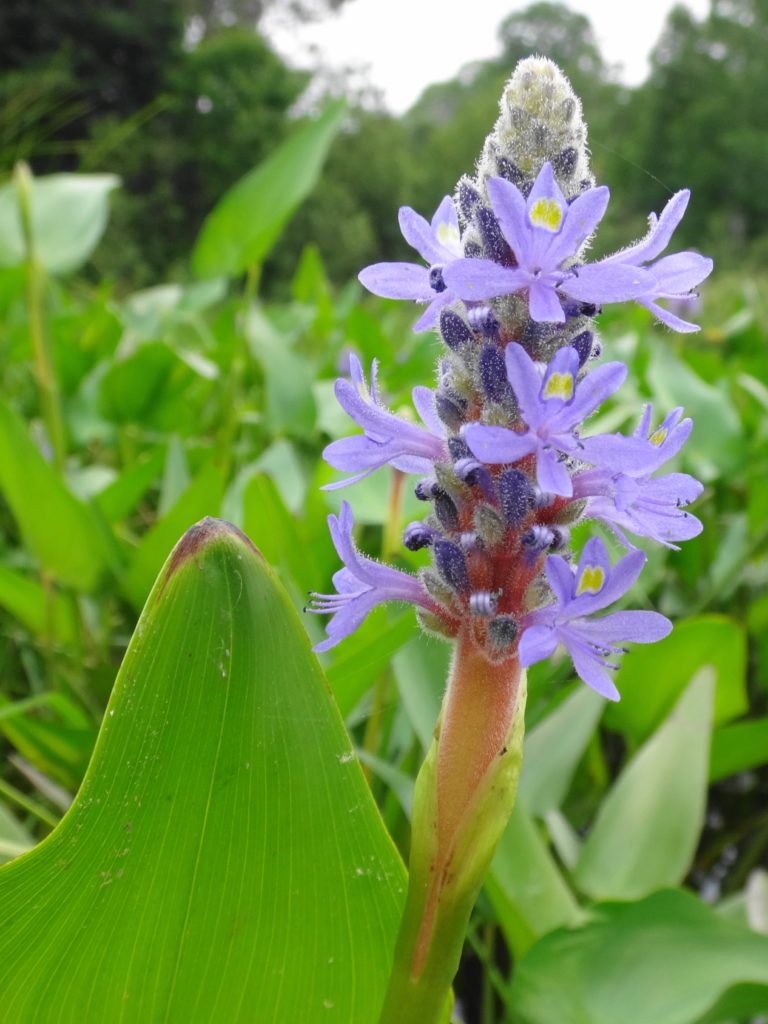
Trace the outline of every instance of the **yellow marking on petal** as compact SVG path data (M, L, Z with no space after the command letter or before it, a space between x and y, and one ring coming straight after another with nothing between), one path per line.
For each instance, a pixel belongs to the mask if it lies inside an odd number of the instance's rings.
M664 427L659 427L649 438L650 443L656 446L660 446L664 441L669 433Z
M456 247L460 242L460 235L457 227L449 222L444 222L438 225L436 233L437 240L443 245L447 247Z
M555 199L542 197L534 202L528 215L533 226L542 228L553 233L559 231L563 218L563 210Z
M553 372L548 379L543 391L543 396L545 399L552 398L558 398L564 401L568 401L572 398L574 390L574 379L572 374L568 373Z
M605 573L601 566L594 565L586 565L581 573L576 592L576 596L586 592L596 594L601 590L605 581Z

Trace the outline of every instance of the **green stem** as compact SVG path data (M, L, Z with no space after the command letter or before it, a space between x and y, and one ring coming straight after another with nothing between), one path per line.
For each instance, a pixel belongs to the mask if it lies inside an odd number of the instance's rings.
M392 469L390 496L387 519L385 523L382 546L382 558L385 562L391 560L400 550L402 546L401 530L403 495L403 489L405 474L396 469Z
M43 297L45 280L44 269L37 259L32 221L32 176L25 163L16 164L14 176L17 192L21 224L26 250L26 294L29 331L33 357L33 370L39 393L41 409L53 455L53 462L59 472L63 474L66 450L64 422L61 411L59 390L45 331Z
M459 636L435 741L418 776L415 792L408 893L380 1024L442 1024L450 1008L450 987L457 969L470 914L499 839L511 815L521 763L525 683L516 658L496 664L489 662L465 632Z

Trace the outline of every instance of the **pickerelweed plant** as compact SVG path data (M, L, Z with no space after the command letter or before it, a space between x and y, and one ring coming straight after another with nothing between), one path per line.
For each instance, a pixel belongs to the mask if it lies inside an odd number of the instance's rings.
M658 472L682 447L693 425L675 408L659 424L646 406L634 434L589 435L584 422L622 386L628 370L618 360L601 363L594 319L605 303L637 301L675 332L698 329L659 303L673 298L677 310L712 269L712 261L694 252L664 253L689 201L687 190L674 194L642 240L602 260L588 261L587 246L609 203L609 188L593 184L579 100L558 67L537 56L521 62L503 92L500 117L485 144L474 176L460 179L454 198L444 197L430 223L407 206L400 211L401 232L425 263L380 263L363 270L359 278L372 293L426 304L414 330L437 329L442 343L435 390L417 386L412 396L423 426L391 413L382 402L373 365L368 383L359 360L351 358L351 381L338 380L336 397L363 433L329 444L324 458L349 477L332 486L351 484L384 465L419 476L414 489L429 511L423 520L407 526L403 540L408 550L431 549L432 565L416 576L376 562L355 550L351 506L329 519L333 540L344 567L334 576L335 595L313 595L311 611L331 614L322 651L348 636L379 602L413 603L423 629L454 641L454 656L435 739L416 784L408 898L381 1020L424 1024L442 1019L471 908L513 805L521 760L526 667L549 657L562 644L582 680L610 701L620 698L612 678L627 643L650 643L668 635L672 623L653 610L603 611L627 593L647 561L633 538L647 538L670 547L699 533L702 524L685 508L701 491L700 483L687 474ZM585 519L607 526L626 553L613 560L603 538L590 538L576 559L569 551L570 529Z

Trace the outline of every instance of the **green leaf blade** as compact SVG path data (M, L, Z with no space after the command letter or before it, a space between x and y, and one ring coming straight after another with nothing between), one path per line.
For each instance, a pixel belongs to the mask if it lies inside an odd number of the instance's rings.
M315 185L330 145L340 125L346 107L342 100L330 104L319 118L302 126L264 161L241 179L224 195L204 223L194 249L192 259L194 270L201 277L234 276L261 262L269 252L291 215Z
M175 1021L375 1021L398 921L404 883L403 865L385 832L324 681L291 605L257 551L232 526L209 520L190 530L174 551L150 597L116 683L89 771L72 809L44 844L0 870L4 926L0 941L0 1000L9 1019L72 1022L90 1018L128 1022Z
M708 781L710 740L715 681L713 671L705 667L691 682L669 717L626 767L603 803L594 826L583 847L575 875L581 890L598 899L638 899L662 887L678 884L684 879L697 845L703 824Z

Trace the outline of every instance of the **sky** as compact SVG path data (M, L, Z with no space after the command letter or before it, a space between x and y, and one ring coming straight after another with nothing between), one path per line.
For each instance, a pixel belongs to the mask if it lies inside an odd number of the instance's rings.
M268 19L263 25L281 56L298 67L313 66L313 51L319 52L331 68L355 67L369 84L381 89L386 107L396 115L408 109L428 84L453 78L464 64L497 55L496 28L506 15L529 6L530 0L470 0L465 13L457 0L349 0L338 13L316 23L288 28ZM620 79L628 85L640 84L648 72L648 56L660 34L667 15L676 0L642 0L641 4L618 0L570 0L566 5L590 18L606 62L620 66ZM707 13L710 0L685 0L686 5L699 19Z

